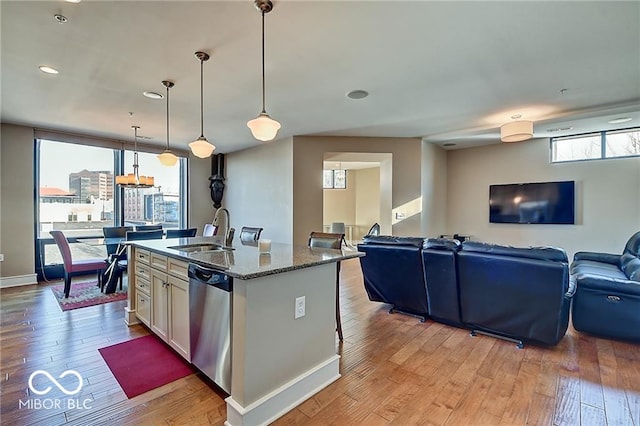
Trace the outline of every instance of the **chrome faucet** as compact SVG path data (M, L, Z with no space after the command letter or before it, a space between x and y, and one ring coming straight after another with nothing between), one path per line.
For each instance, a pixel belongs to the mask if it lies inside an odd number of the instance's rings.
M234 230L229 225L230 219L228 210L225 208L218 208L213 220L213 225L218 226L217 236L218 234L224 238L224 242L226 246L230 246L233 238Z

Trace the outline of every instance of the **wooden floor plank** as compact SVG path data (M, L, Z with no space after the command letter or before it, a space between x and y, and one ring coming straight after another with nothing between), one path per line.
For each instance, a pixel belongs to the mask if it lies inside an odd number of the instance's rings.
M359 261L344 261L341 273L341 310L345 340L336 346L339 354L341 378L276 421L274 425L465 425L596 425L600 424L640 426L640 345L603 339L575 332L570 326L564 339L555 347L527 346L520 351L512 343L485 336L470 337L468 331L427 320L424 324L403 314L388 314L389 305L369 301L364 290ZM54 283L0 290L0 412L2 424L71 425L223 425L226 418L225 395L200 373L191 375L128 400L97 349L149 334L145 326L128 327L123 323L125 301L62 312L50 289ZM89 410L58 409L38 410L19 407L19 401L31 398L26 381L34 370L48 368L62 371L71 367L81 372L85 381L81 395L91 399ZM63 396L58 389L51 394Z

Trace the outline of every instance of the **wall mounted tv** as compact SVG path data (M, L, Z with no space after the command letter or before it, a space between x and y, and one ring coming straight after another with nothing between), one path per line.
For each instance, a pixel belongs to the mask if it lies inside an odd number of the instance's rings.
M549 224L575 224L575 181L563 181L561 182L550 182L494 185L490 185L489 217L491 223Z

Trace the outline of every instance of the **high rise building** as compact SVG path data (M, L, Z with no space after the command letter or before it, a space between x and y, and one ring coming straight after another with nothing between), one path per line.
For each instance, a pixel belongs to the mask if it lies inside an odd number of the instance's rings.
M74 192L80 199L89 201L92 197L96 199L107 200L113 199L114 193L114 179L111 171L90 171L85 169L69 175L69 188L70 192Z

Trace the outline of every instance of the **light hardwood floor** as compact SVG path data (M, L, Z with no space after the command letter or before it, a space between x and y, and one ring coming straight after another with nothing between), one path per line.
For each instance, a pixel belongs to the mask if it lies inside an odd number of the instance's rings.
M411 317L387 313L388 306L368 301L364 291L358 259L343 262L341 277L342 322L346 340L336 348L342 357L340 379L275 422L279 425L380 425L384 424L455 425L640 425L640 345L597 338L578 333L570 328L566 337L554 348L527 346L521 351L511 343L484 336L470 337L467 331L428 321L423 324ZM197 373L128 400L98 353L99 348L149 334L143 326L126 327L123 321L125 301L65 312L61 312L47 284L0 290L1 304L1 424L16 425L37 424L108 425L222 425L226 417L225 394ZM84 388L76 399L89 401L86 409L61 408L31 409L19 405L30 398L27 382L30 374L38 368L58 373L73 368L84 376ZM55 387L47 398L68 398Z

